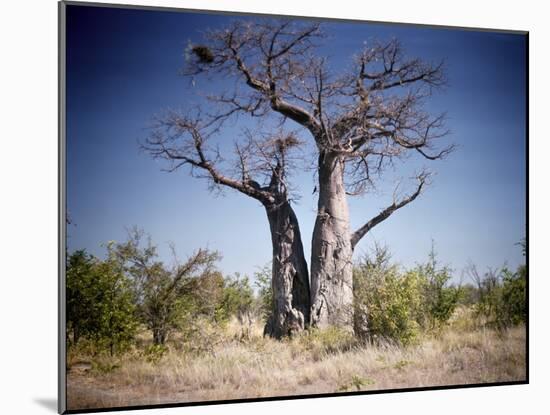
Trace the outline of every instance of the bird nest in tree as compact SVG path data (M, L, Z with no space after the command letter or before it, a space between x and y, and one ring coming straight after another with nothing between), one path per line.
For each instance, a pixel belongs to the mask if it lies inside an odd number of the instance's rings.
M192 48L192 52L196 55L201 63L212 63L214 60L214 56L211 50L206 46L201 45L197 45Z
M281 138L276 139L276 144L278 147L279 152L283 152L289 148L294 147L299 145L300 143L297 137L293 134L290 134L286 136Z

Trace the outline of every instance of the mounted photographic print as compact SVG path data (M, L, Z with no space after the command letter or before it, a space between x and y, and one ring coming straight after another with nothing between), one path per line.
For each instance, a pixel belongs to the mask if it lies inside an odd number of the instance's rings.
M60 10L60 411L68 413L402 391L527 383L528 297L527 139L528 32L510 31L69 2L60 2Z

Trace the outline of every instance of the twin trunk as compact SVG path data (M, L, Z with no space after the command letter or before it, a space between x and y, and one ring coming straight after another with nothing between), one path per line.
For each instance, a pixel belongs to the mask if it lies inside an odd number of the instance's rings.
M318 212L313 233L311 264L311 293L306 263L297 218L288 201L266 207L271 233L273 249L272 281L273 299L273 310L265 328L265 334L279 338L302 330L310 324L317 327L337 326L351 331L353 327L352 252L348 207L343 179L344 169L343 162L340 158L330 155L321 155L319 162L319 191Z

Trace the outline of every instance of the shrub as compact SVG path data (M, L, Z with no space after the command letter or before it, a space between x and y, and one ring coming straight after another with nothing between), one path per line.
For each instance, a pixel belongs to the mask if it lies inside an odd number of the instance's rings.
M94 371L99 374L106 374L111 373L120 368L120 363L108 359L102 358L104 359L97 359L91 362L93 372Z
M257 305L258 313L264 322L266 322L272 313L273 307L273 300L271 280L272 276L271 264L267 264L254 274L255 280L255 285L258 291Z
M212 299L217 299L216 292L220 292L219 279L215 266L220 257L219 253L205 249L196 250L185 262L180 263L176 260L172 267L168 267L160 261L156 246L141 230L134 228L129 233L128 241L122 243L109 245L109 255L116 259L131 278L141 320L153 334L153 340L155 344L164 344L171 332L185 324L197 314L213 312ZM202 303L200 299L209 299Z
M471 306L475 304L478 300L478 293L476 287L470 283L460 285L460 295L458 301L459 304L466 306Z
M419 317L419 322L426 328L434 329L442 326L447 323L455 310L462 295L462 290L458 287L449 285L451 278L451 271L449 267L439 267L435 250L433 243L432 248L429 254L429 260L424 264L418 265L416 270L423 285L423 315Z
M136 317L136 309L134 296L129 280L123 273L117 262L110 259L99 263L95 269L96 273L96 282L100 295L96 298L100 321L99 329L91 335L99 342L108 347L111 355L114 355L115 349L119 352L126 350L134 338L138 324Z
M67 261L66 283L67 325L67 337L72 345L76 345L82 336L86 336L95 331L99 323L95 309L96 305L94 301L97 294L97 290L93 276L92 269L95 263L95 259L83 250L79 250L68 256Z
M501 307L498 314L500 318L499 325L506 327L526 322L527 316L527 265L520 265L515 273L510 272L507 268L503 270L503 275L502 298ZM517 244L521 246L523 256L527 255L527 240L525 237Z
M73 346L77 343L81 336L91 340L97 348L109 350L111 356L117 351L123 351L132 342L137 326L135 301L129 280L124 274L118 263L110 256L104 261L91 257L83 251L78 251L69 256L67 270L67 320L68 330L73 332Z
M236 316L242 323L245 317L249 317L252 311L254 299L254 294L249 282L248 278L237 273L232 277L226 277L224 284L223 297L220 310L220 314L226 319L232 316Z
M527 278L525 266L520 266L517 272L513 273L506 269L503 272L503 280L501 294L503 299L499 302L500 306L497 311L497 324L502 327L507 327L525 322L527 314Z
M525 265L520 266L516 272L512 272L505 267L497 271L490 269L481 277L474 265L471 265L469 271L470 274L477 285L478 300L474 307L476 316L487 324L501 329L525 322L527 313L527 276Z
M146 361L151 363L156 364L161 360L168 351L168 349L165 345L157 344L151 344L143 350L142 354Z
M223 330L220 329L220 325L204 317L193 318L187 325L181 327L183 349L188 353L197 354L212 353L217 345L223 340Z
M336 392L345 392L354 390L359 391L365 388L370 385L374 385L375 381L369 378L365 378L357 375L353 375L350 381L342 384L337 388Z
M215 271L198 276L193 280L189 282L189 286L186 294L188 305L188 311L191 311L193 315L200 316L212 321L219 322L223 322L226 318L222 309L225 292L225 280L221 272Z
M354 307L355 331L358 336L370 340L387 340L405 345L413 342L419 333L418 317L422 309L423 280L421 275L416 271L411 271L401 275L397 266L390 264L390 257L387 249L377 246L374 259L365 258L354 268Z

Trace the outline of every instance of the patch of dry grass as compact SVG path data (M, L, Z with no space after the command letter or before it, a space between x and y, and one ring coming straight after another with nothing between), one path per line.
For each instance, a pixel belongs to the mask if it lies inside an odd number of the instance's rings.
M517 327L503 332L452 325L447 329L420 340L418 344L404 348L387 343L361 345L352 337L336 331L315 331L284 341L263 338L260 324L245 328L232 321L212 350L197 352L180 347L177 340L169 344L165 355L151 361L145 359L139 348L117 358L104 357L91 359L86 356L74 354L69 357L69 365L75 366L68 372L68 407L74 409L179 402L282 396L364 390L386 389L525 380L526 375L525 360L525 327ZM82 370L84 362L91 362L91 369Z

